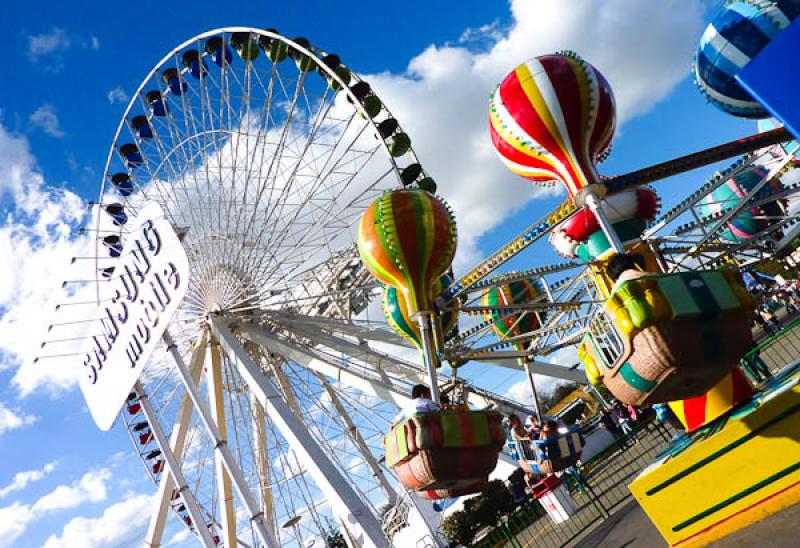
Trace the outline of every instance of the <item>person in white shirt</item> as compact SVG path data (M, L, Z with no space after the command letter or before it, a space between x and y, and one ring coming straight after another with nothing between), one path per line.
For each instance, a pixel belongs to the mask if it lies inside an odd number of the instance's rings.
M405 406L394 420L398 421L418 413L425 413L439 411L441 407L433 401L430 389L426 386L422 384L418 384L412 388L411 397L411 401Z

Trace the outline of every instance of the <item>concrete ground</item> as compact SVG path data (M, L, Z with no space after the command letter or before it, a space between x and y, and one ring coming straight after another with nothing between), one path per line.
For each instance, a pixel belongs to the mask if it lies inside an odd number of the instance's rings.
M666 548L668 545L636 501L632 501L618 512L601 527L577 545L576 548ZM780 548L800 547L800 537L798 533L798 523L800 523L800 503L766 518L755 524L732 534L709 545L709 548L757 548L761 547Z

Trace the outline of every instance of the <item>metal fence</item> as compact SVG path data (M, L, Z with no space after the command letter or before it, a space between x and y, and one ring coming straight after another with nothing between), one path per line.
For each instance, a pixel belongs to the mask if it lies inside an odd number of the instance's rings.
M637 430L626 436L619 438L615 444L580 466L581 482L568 475L562 477L578 509L570 519L558 524L554 523L536 500L528 500L500 522L496 527L473 543L476 548L493 548L506 545L516 548L553 548L575 544L587 536L624 505L632 499L628 486L641 470L653 462L670 444L674 431L654 420L639 423ZM785 326L779 333L765 339L744 356L741 363L743 369L753 382L757 385L800 357L800 319Z
M631 434L621 437L611 446L602 453L580 466L580 481L567 473L562 477L577 507L576 513L567 520L558 524L548 517L537 501L529 501L518 508L489 533L472 545L479 548L492 548L508 544L515 548L551 548L565 546L578 541L590 533L633 497L626 486L668 446L674 433L654 420L640 423Z
M742 368L751 380L758 384L787 365L797 360L800 355L800 319L786 326L778 333L767 338L746 354L742 360Z

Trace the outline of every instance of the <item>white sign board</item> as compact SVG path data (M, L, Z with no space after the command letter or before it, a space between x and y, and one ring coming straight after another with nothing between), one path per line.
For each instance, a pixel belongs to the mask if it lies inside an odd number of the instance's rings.
M80 386L93 418L101 431L109 429L186 293L189 280L189 263L184 249L177 235L158 204L151 203L141 210L136 219L138 226L126 236L127 241L121 255L114 264L113 277L107 282L101 282L101 305L98 309L101 334L92 336L81 366Z

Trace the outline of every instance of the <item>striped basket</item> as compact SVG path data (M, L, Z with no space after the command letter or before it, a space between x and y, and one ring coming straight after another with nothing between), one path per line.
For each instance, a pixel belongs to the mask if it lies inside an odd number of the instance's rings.
M672 401L701 395L718 383L738 362L751 345L752 301L730 272L710 271L646 276L625 282L614 289L605 306L623 342L624 350L614 363L607 366L597 350L587 344L587 350L597 364L603 364L603 382L616 398L627 404L642 405Z
M543 440L508 440L507 445L511 452L512 457L519 465L526 472L542 475L558 472L575 465L579 461L585 442L581 428L574 426L569 426L569 432Z
M404 486L415 491L422 497L431 499L446 498L480 491L487 485L489 475L496 465L499 453L505 440L505 432L501 424L502 415L493 411L442 411L431 413L417 414L396 424L385 438L386 464L393 469Z

